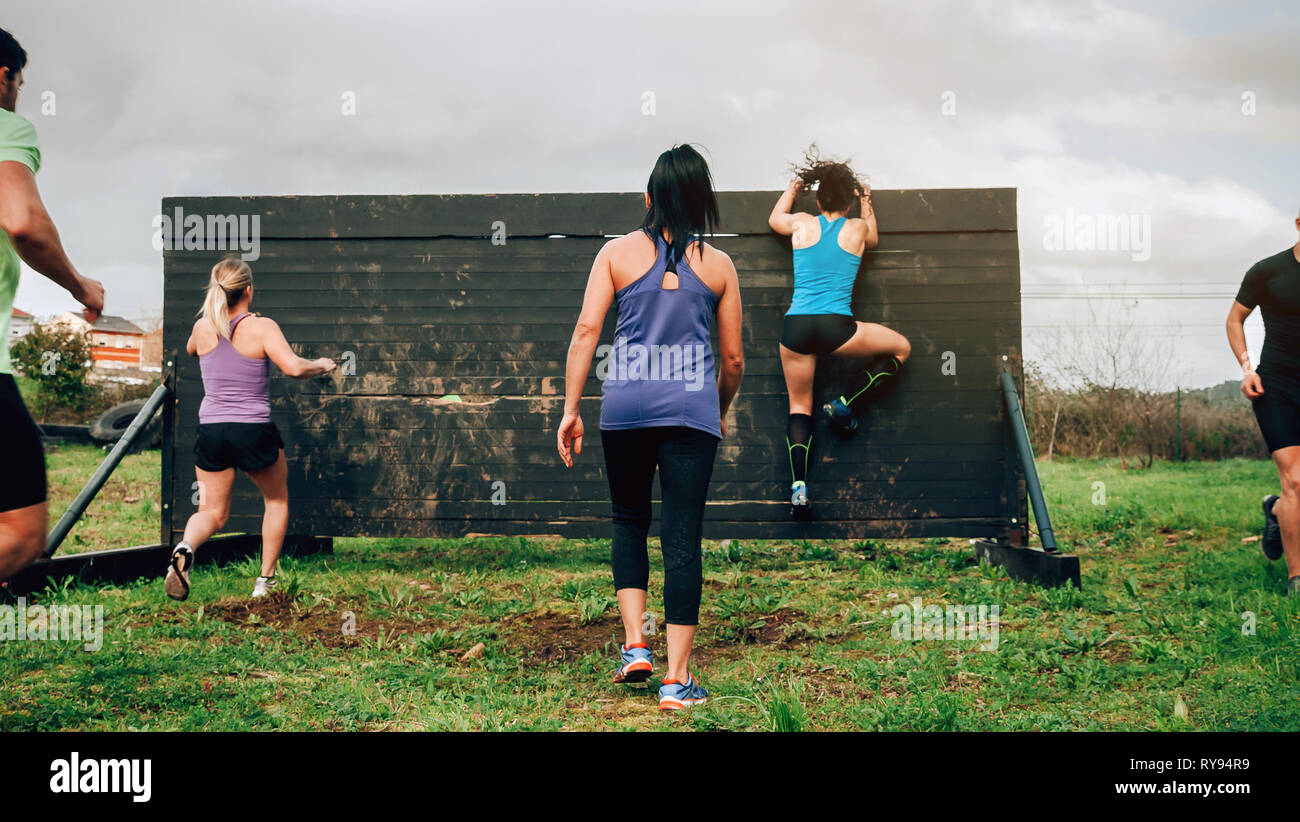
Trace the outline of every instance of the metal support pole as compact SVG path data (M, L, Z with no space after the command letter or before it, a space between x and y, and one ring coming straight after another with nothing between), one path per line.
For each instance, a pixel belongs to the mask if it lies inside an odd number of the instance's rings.
M1004 394L1010 422L1025 476L1027 488L1044 551L1053 552L1057 550L1054 534L1038 475L1014 380L1009 372L1003 371L1000 376L1000 383Z
M49 534L44 555L47 559L54 554L73 526L81 516L140 434L146 427L170 391L166 386L160 384L83 488Z

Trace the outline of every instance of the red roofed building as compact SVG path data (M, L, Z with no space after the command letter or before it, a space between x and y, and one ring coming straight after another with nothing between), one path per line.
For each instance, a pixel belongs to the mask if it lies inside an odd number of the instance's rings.
M35 326L35 316L22 310L14 307L12 310L9 333L11 342L15 341L33 330Z
M65 327L78 332L90 331L92 360L96 368L141 368L141 350L145 335L143 330L133 323L121 317L102 314L92 327L80 314L65 312L52 319L51 324Z

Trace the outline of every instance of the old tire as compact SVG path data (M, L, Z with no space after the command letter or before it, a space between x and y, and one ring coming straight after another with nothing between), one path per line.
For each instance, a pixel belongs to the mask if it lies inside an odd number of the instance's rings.
M146 404L145 398L125 402L112 407L95 419L90 426L90 435L95 442L105 446L116 443ZM135 449L155 447L161 445L162 425L161 414L155 414L135 443Z

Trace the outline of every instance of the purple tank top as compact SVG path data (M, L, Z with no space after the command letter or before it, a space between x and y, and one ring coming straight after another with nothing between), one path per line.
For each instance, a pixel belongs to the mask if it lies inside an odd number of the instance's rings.
M226 422L253 423L270 422L269 391L269 361L266 357L256 358L248 357L238 352L227 338L219 336L216 348L199 357L204 391L204 396L199 411L200 424ZM230 320L231 337L239 322L251 314L245 312Z
M657 258L648 273L615 293L618 318L613 346L603 345L597 352L597 378L602 380L601 429L618 430L664 426L688 426L721 437L719 403L714 373L710 331L720 298L692 271L684 259L677 262L678 289L666 289L661 286L668 263L668 244L660 237L656 238Z

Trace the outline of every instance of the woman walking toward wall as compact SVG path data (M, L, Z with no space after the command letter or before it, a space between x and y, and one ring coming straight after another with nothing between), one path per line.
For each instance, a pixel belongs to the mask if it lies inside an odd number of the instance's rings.
M655 666L643 633L649 573L647 547L653 478L658 468L662 495L661 545L664 568L664 604L667 627L667 674L659 691L659 708L670 711L702 703L709 696L692 675L689 663L700 608L702 584L701 533L707 492L718 442L726 433L725 417L742 379L741 301L736 271L729 257L702 240L718 223L718 207L707 162L692 147L681 144L658 156L645 195L646 213L640 229L607 243L595 258L567 358L564 416L557 431L557 451L567 467L581 451L584 429L578 406L610 304L617 304L618 324L603 378L600 429L613 512L612 564L616 593L626 636L613 680L617 683L646 682ZM720 361L715 384L710 327L716 319Z

